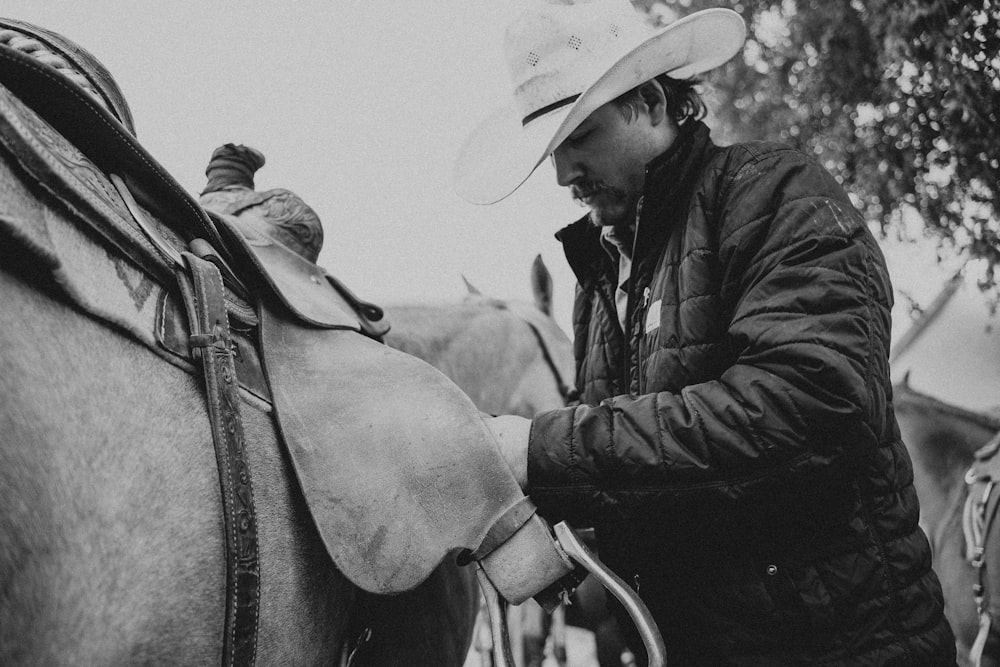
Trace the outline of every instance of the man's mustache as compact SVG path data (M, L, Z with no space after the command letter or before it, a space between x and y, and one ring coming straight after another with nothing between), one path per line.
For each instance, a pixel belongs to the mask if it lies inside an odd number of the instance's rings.
M614 189L600 181L583 181L570 185L570 192L571 196L579 205L586 205L585 199L590 198L604 192L614 192Z

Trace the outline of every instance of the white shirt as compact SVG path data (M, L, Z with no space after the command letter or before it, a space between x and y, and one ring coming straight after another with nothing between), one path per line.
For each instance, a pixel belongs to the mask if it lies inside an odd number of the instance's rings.
M628 293L625 286L631 275L631 239L622 238L614 226L603 226L601 233L601 243L613 258L617 256L618 262L618 283L615 295L615 305L618 319L621 330L625 333L628 298Z

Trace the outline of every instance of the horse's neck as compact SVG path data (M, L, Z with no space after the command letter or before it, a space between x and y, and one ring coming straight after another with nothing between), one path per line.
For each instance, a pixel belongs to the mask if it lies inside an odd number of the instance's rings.
M385 339L390 346L418 357L435 366L448 348L449 342L475 317L476 313L451 305L428 305L424 306L390 306L386 308L386 316L391 328Z

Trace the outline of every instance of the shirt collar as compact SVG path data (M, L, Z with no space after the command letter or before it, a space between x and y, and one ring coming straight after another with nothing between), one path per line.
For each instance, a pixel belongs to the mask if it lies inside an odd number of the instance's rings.
M602 246L612 259L616 261L622 256L631 259L634 236L634 226L622 227L607 225L602 227L599 238Z

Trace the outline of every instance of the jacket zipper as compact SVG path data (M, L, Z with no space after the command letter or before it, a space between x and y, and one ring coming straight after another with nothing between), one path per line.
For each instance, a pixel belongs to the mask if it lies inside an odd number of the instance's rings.
M645 388L643 375L644 363L643 355L644 341L646 334L646 321L651 295L651 286L647 285L643 291L643 298L639 316L638 318L639 332L637 339L637 369L638 391L639 394L645 393Z
M631 366L630 362L631 352L632 329L637 313L628 311L633 309L627 307L626 326L629 330L624 333L624 348L623 371L626 391L631 394ZM635 224L631 250L632 268L629 278L630 284L635 276L635 271L638 266L637 244L644 200L642 195L637 203L635 217ZM637 354L641 355L641 339L644 334L644 324L640 321L636 339L638 347ZM637 389L641 391L642 384L641 375L641 357L640 355L637 371ZM649 296L644 291L644 300ZM630 293L629 298L629 307L632 301ZM645 308L644 303L639 310Z

